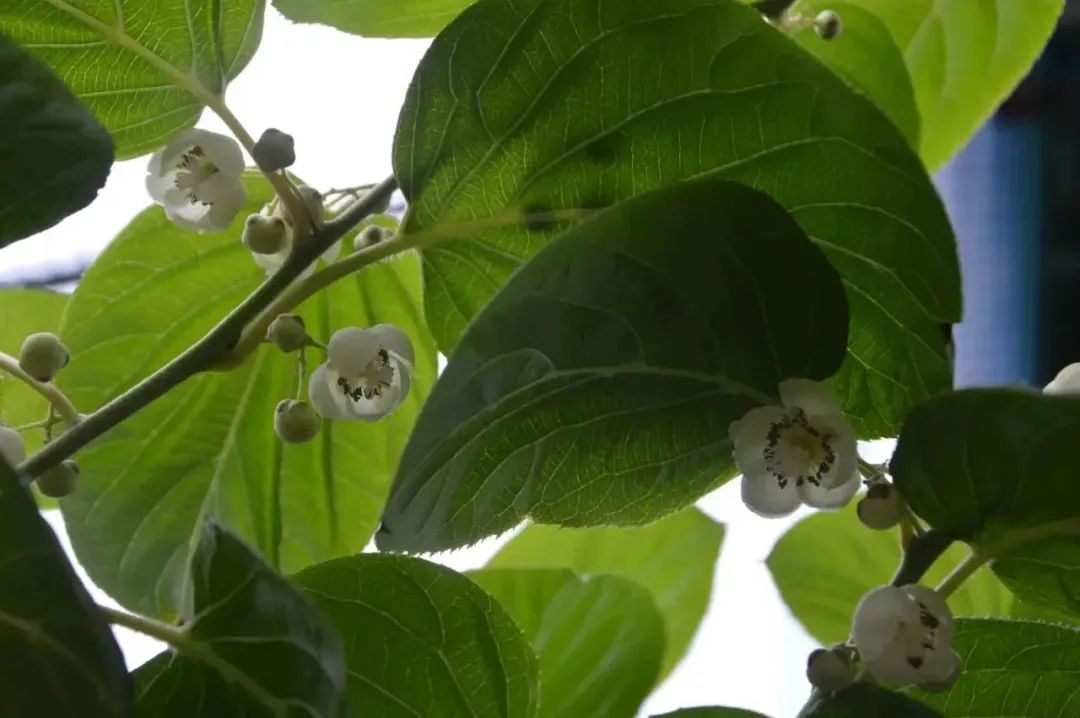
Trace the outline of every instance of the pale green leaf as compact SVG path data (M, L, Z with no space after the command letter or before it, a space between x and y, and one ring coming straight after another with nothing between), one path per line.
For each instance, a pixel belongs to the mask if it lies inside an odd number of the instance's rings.
M632 581L618 576L579 577L566 569L487 569L470 573L470 577L498 600L528 637L540 663L540 717L559 718L566 716L603 716L607 718L632 718L656 681L664 648L664 625L650 592Z
M525 637L504 609L490 596L466 578L445 567L408 557L365 554L314 565L294 577L295 584L335 627L345 644L349 697L358 715L388 718L530 718L536 714L538 690L537 661Z
M331 26L345 32L371 37L410 38L433 37L475 0L273 0L274 7L292 21L302 23L316 23Z
M842 361L847 323L843 289L835 271L789 216L768 197L739 184L705 180L640 196L576 227L525 266L474 322L432 392L403 455L377 539L380 548L415 552L463 546L512 527L527 515L538 522L568 526L641 525L684 507L731 476L732 460L728 426L756 405L775 401L779 381L792 376L822 380L834 373Z
M214 518L255 547L272 567L287 573L332 557L356 553L366 545L376 525L400 451L435 375L435 350L423 324L418 257L408 253L342 280L301 307L310 334L324 342L338 328L388 322L400 327L411 336L418 357L411 395L392 416L377 423L328 421L312 443L282 445L273 433L273 410L279 400L296 396L296 358L264 344L244 365L232 371L207 373L190 379L80 452L82 489L63 503L64 516L78 557L96 583L129 608L153 615L176 616L189 552L204 520ZM195 235L171 225L158 207L139 214L89 269L69 305L62 332L73 358L63 375L63 386L82 411L91 411L166 363L210 329L264 277L238 239L243 216L225 233ZM252 182L250 212L269 196L264 184ZM307 352L311 370L321 359L315 351Z
M993 570L1021 601L1069 618L1073 622L1080 621L1080 539L1072 536L1051 538L1024 544L992 562Z
M228 82L236 77L251 59L261 38L265 0L23 0L6 0L0 7L0 31L26 48L55 71L114 136L118 156L125 158L153 151L179 131L194 125L208 99L222 95Z
M501 549L488 564L488 568L568 568L581 575L600 574L616 574L631 579L650 591L664 620L666 650L659 678L669 674L686 651L707 608L712 588L715 564L724 535L724 527L696 509L689 509L644 527L571 529L535 524L529 526Z
M900 562L901 554L897 531L872 531L860 523L853 504L843 511L816 513L800 521L775 544L767 560L767 565L788 608L807 631L823 645L847 640L850 634L852 612L861 597L872 589L889 582ZM979 570L947 599L953 613L963 616L1006 616L1014 599L989 570ZM928 570L921 583L935 587L969 551L963 544L953 544Z
M395 172L411 205L405 234L461 237L424 248L427 315L439 344L447 353L508 277L556 234L527 221L539 213L609 206L657 188L707 175L749 184L780 201L841 271L848 291L851 321L847 362L833 381L862 437L893 436L912 405L952 386L941 325L960 320L960 282L954 239L946 214L917 155L876 106L749 8L731 0L489 0L471 7L436 39L416 74L400 118L395 149ZM797 282L788 290L798 300Z

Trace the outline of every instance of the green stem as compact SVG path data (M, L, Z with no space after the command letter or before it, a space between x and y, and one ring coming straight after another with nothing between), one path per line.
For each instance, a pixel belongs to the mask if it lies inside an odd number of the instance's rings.
M99 605L98 607L109 623L130 629L174 646L179 650L191 653L197 653L200 649L181 628L138 615Z
M65 394L53 383L46 383L37 381L23 370L15 358L0 351L0 370L5 371L24 383L43 397L53 406L66 424L71 425L77 423L80 418L79 412Z
M54 421L51 417L45 419L13 427L14 431L21 433L23 432L46 427Z
M936 591L943 597L947 597L952 593L967 579L985 563L987 559L977 551L974 551L954 568L952 572L936 587Z
M206 335L156 372L80 421L50 444L21 464L19 470L23 475L32 479L65 460L85 445L190 377L210 369L229 356L240 340L245 328L269 306L328 248L351 228L344 224L329 224L316 231L310 242L295 248L284 264ZM360 222L372 209L379 207L396 188L396 181L391 177L381 183L349 209Z

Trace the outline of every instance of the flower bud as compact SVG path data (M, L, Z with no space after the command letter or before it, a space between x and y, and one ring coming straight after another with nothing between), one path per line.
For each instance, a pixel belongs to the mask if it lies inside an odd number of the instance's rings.
M307 207L312 219L316 224L320 224L324 218L324 213L323 196L319 191L312 187L307 185L300 185L297 190Z
M857 514L862 523L871 529L880 530L887 530L897 525L903 517L906 509L906 504L900 491L892 484L885 481L871 484L865 496L857 505Z
M51 381L56 374L68 364L70 356L67 349L53 333L35 333L27 337L22 344L19 361L19 365L25 372L38 381L43 382Z
M47 497L58 499L68 496L78 488L80 469L74 461L67 460L50 469L37 479L38 490Z
M822 39L829 40L835 39L842 33L843 25L840 15L833 11L829 10L825 10L817 15L814 20L814 27L816 32Z
M358 234L354 243L354 250L360 250L366 248L387 240L393 236L393 231L387 228L374 225L367 227Z
M842 649L817 649L808 655L806 673L808 681L814 686L823 690L834 691L842 689L854 679L854 667L846 651Z
M256 214L248 217L243 230L242 241L247 248L254 253L264 255L277 254L286 248L287 242L287 229L283 219L277 217Z
M282 441L289 443L304 443L312 440L318 433L321 427L322 420L306 402L293 400L283 400L276 406L274 421L275 432Z
M24 440L18 432L11 428L0 424L0 455L6 463L13 467L25 460L26 456Z
M259 169L265 172L272 172L282 170L292 165L296 159L293 136L270 127L264 132L253 148L253 157Z
M308 343L309 339L302 316L290 314L281 314L272 321L268 327L266 337L268 341L272 343L284 352L290 352L297 351Z

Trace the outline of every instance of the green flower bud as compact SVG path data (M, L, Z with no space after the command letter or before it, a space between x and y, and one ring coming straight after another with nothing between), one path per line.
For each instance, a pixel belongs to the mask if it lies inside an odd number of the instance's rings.
M58 372L68 364L70 357L68 350L53 333L35 333L27 337L22 344L19 361L19 365L25 372L38 381L43 382L51 381Z
M248 217L243 230L242 241L249 250L257 254L268 255L276 254L284 250L287 245L287 228L282 218L256 214Z
M264 132L253 148L253 157L259 169L265 172L272 172L282 170L292 165L296 159L294 141L292 136L271 127Z
M814 27L816 32L822 39L829 40L835 39L842 33L843 27L843 23L839 14L830 10L825 10L817 15L814 20Z
M37 486L40 492L47 497L59 499L70 495L78 488L80 469L74 461L67 460L47 471L37 479Z
M266 337L268 341L272 343L284 352L291 352L296 351L303 347L310 341L302 317L291 314L281 314L272 321L268 327Z
M358 234L354 243L354 250L360 250L366 248L387 240L393 236L393 231L384 227L374 225L370 225L363 230Z
M891 483L881 482L871 484L865 496L857 505L857 514L862 523L871 529L880 530L887 530L897 525L904 516L906 509L906 504L900 491Z
M823 690L836 691L846 687L854 678L854 667L846 651L842 649L817 649L808 656L806 673L808 681L814 686Z
M306 402L293 400L283 400L276 406L274 421L275 432L282 441L289 443L304 443L312 440L318 433L321 427L322 420Z
M21 435L13 429L4 425L0 425L0 455L6 463L13 467L25 460L26 454L24 441Z

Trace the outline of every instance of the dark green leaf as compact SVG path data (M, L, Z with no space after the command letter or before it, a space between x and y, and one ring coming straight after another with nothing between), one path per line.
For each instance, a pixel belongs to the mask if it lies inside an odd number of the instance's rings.
M241 716L255 718L343 718L348 714L342 649L332 629L294 589L238 539L211 522L205 525L191 564L190 608L186 611L182 651L162 654L135 672L138 695L136 708L139 718L190 718L194 716Z
M312 566L295 577L295 581L311 602L320 608L341 635L347 651L348 687L351 701L360 715L384 718L529 718L537 713L537 661L524 635L498 603L466 578L446 568L417 559L367 553Z
M579 577L567 570L509 569L488 569L470 573L470 577L499 601L529 638L540 664L540 717L559 718L566 716L603 716L607 718L632 718L656 681L664 648L664 624L650 593L631 580L615 576Z
M471 7L438 37L419 68L401 116L395 150L395 170L411 206L405 232L462 237L425 247L426 316L441 347L448 352L507 278L564 226L540 223L546 212L609 206L650 190L707 175L749 184L779 200L842 272L849 295L851 326L847 362L833 381L862 437L893 436L913 404L952 386L940 324L960 319L960 284L954 239L945 212L920 161L901 134L874 105L749 8L731 0L490 0ZM787 288L794 301L800 296L797 282Z
M123 657L103 617L74 572L51 529L40 516L30 495L21 485L11 468L0 458L0 667L0 715L12 718L127 718L131 713L132 697Z
M295 358L265 344L245 365L233 371L209 373L190 379L80 452L83 488L64 502L65 517L75 550L94 581L127 607L145 614L175 617L188 555L204 520L213 519L233 530L261 553L271 566L288 573L328 558L360 552L372 536L403 444L435 375L435 349L422 321L419 260L415 255L403 255L340 281L301 307L310 333L324 342L336 328L389 322L409 333L418 356L411 395L393 415L376 424L328 422L312 443L281 445L273 431L273 410L278 401L296 395ZM265 277L239 240L243 214L227 232L195 236L169 223L159 208L144 211L118 237L87 272L72 299L61 334L74 356L61 381L80 410L91 411L167 362L208 331ZM270 196L260 180L250 183L251 212ZM312 370L320 356L308 351Z
M653 716L653 718L767 718L761 714L751 711L736 708L714 707L698 707L694 708L685 708L669 713Z
M937 0L933 2L905 0L858 0L859 8L880 18L903 53L922 121L920 154L929 168L937 168L958 151L1008 96L1041 54L1064 7L1064 0ZM828 0L803 0L795 8L809 12L836 6ZM857 28L862 21L862 13L853 17ZM876 84L871 96L880 101ZM846 25L849 15L842 14Z
M273 0L274 7L292 21L303 23L317 23L331 26L343 31L369 37L422 38L434 36L475 0Z
M690 509L641 528L616 528L568 529L534 524L529 526L500 550L488 564L488 568L567 568L583 575L602 573L620 575L631 579L650 591L664 619L666 646L660 677L667 675L682 658L706 610L712 588L714 569L725 529L697 509Z
M0 167L0 247L41 231L89 204L104 184L111 168L114 152L112 138L53 73L4 36L4 10L0 8Z
M993 570L1020 600L1065 616L1070 616L1074 622L1080 618L1080 539L1073 537L1057 537L1022 545L992 563Z
M963 661L963 672L951 691L943 694L927 694L916 690L912 693L950 718L1055 718L1080 714L1080 631L1062 626L1022 621L965 619L958 622L954 646Z
M834 696L817 703L811 710L799 715L805 718L939 718L941 714L925 705L905 696L868 683L856 683Z
M78 95L115 138L118 156L125 158L156 150L178 131L194 125L208 99L224 94L227 83L238 75L252 57L261 39L265 0L113 0L5 0L0 7L0 31L29 49L33 54L56 71L63 81Z
M813 17L823 10L831 10L841 15L843 26L842 36L831 41L820 38L813 27L806 27L792 33L795 40L847 81L870 97L904 135L912 147L919 148L921 122L910 77L902 53L886 27L878 17L852 2L842 2L830 0L804 0L795 6L798 12L807 17Z
M649 194L622 205L573 230L523 268L471 326L427 402L403 456L377 539L382 548L412 551L436 550L465 545L508 529L530 514L537 522L571 526L644 524L689 504L729 476L732 463L728 426L776 393L778 382L791 376L825 379L841 364L847 325L843 292L835 271L785 212L765 195L732 183L707 180Z
M895 480L914 510L932 525L962 539L978 542L987 556L997 555L999 546L1011 546L1018 535L1029 539L1061 533L1075 533L1080 524L1080 486L1076 479L1075 447L1080 441L1080 400L1017 390L967 390L935 399L917 408L906 421L891 466Z
M865 593L890 581L900 561L901 553L896 531L872 531L861 524L853 505L840 512L818 512L800 521L775 544L767 560L768 567L789 610L810 634L823 645L844 641L849 637L853 610ZM965 582L947 601L956 615L973 616L1008 616L1013 601L1012 596L988 570L980 570ZM963 544L953 544L929 570L921 583L932 586L938 584L970 550Z

